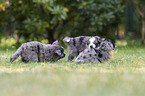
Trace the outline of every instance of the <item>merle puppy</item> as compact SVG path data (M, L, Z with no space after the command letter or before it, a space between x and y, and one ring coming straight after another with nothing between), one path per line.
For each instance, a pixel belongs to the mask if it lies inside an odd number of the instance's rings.
M63 40L63 42L67 42L68 44L68 50L69 52L68 61L72 61L74 58L74 57L78 56L80 52L82 52L85 48L86 50L86 44L88 41L92 36L80 36L72 38L68 37L65 37ZM99 38L101 37L95 36L92 37Z
M54 43L53 41L53 44L43 44L39 42L35 41L25 43L20 46L10 59L10 62L12 62L19 57L20 54L21 56L21 60L24 62L35 61L33 62L48 61L56 61L64 57L65 57L64 48L58 44L58 43L57 39Z
M116 46L110 39L98 38L93 37L89 39L87 44L87 48L78 55L75 61L77 63L92 62L99 62L101 63L107 61L111 58L110 51L115 49Z

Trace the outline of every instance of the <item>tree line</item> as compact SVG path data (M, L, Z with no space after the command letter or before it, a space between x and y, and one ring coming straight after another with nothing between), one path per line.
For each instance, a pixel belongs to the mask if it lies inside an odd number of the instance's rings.
M5 36L7 37L16 35L17 37L17 41L18 43L22 37L25 41L39 40L38 41L45 38L46 39L51 43L55 40L57 39L61 39L66 36L70 36L73 37L82 35L86 35L88 36L92 35L96 35L114 40L116 39L116 32L118 32L118 25L120 24L121 20L121 19L124 15L125 1L123 0L0 0L0 33L1 36Z

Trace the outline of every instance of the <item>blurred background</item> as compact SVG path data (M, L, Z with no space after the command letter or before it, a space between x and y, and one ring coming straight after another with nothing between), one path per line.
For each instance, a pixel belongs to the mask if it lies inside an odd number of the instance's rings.
M62 44L62 39L66 36L74 37L83 35L88 36L96 35L102 37L109 38L114 41L119 45L119 44L123 46L130 45L134 45L136 44L140 46L145 44L145 39L144 41L145 33L145 0L0 0L0 47L15 48L19 47L22 43L35 40L39 41L43 43L51 43L57 39Z

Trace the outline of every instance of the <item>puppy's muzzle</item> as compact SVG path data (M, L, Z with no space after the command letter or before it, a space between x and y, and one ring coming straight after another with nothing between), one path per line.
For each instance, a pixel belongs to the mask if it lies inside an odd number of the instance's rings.
M65 52L63 55L62 53L62 58L65 57Z
M95 45L94 44L90 44L89 47L89 48L93 49L91 48L95 48Z

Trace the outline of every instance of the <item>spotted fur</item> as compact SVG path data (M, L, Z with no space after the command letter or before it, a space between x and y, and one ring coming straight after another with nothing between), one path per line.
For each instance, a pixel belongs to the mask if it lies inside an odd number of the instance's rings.
M90 44L88 44L87 48L78 55L75 61L77 63L92 62L99 62L101 63L107 61L111 58L110 51L115 49L116 45L110 40L109 39L99 38L99 39L97 38L94 42L96 43L94 43L96 47L94 48L95 47L90 47Z
M86 50L86 45L88 41L92 36L80 36L72 38L68 37L65 37L63 40L63 42L67 42L68 44L68 50L69 52L68 61L70 61L74 59L74 57L77 57L81 51L82 52L85 48ZM95 36L92 37L100 38L101 37Z
M43 44L39 42L35 41L31 41L33 42L28 42L21 45L13 55L10 59L11 63L12 62L18 58L20 54L21 56L21 60L24 62L35 61L33 62L48 61L56 61L64 57L65 57L64 48L58 44L58 41L56 41L52 44Z

